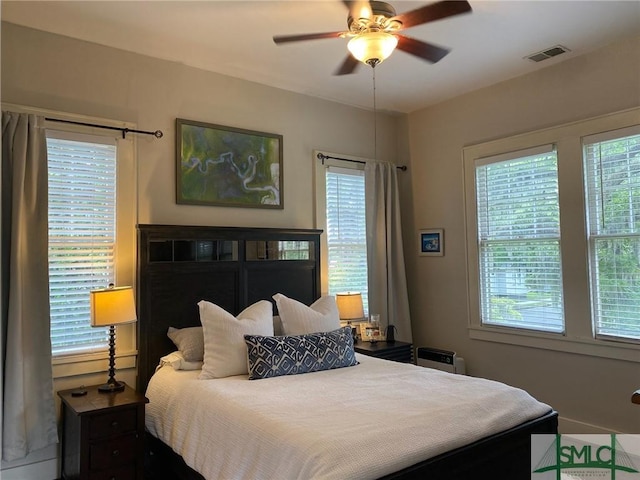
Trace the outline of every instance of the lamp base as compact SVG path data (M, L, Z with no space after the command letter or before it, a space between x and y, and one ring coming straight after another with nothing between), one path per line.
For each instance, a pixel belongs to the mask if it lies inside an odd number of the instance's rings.
M123 391L125 388L125 383L117 381L112 382L114 383L108 383L101 385L98 387L98 391L104 393L111 393Z
M125 383L115 380L115 326L111 325L109 328L109 373L108 380L105 384L98 386L98 391L102 393L111 393L123 391L125 387Z

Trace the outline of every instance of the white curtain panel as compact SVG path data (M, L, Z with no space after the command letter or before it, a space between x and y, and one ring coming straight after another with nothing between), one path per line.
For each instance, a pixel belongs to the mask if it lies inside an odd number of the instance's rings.
M58 441L52 377L49 306L48 257L48 186L46 140L43 117L2 111L2 343L4 355L2 364L4 384L3 393L2 458L6 461L16 460Z
M366 206L369 312L380 313L382 326L393 324L397 328L396 339L412 343L412 335L403 250L400 207L397 180L397 168L393 163L367 162L365 166L365 184Z

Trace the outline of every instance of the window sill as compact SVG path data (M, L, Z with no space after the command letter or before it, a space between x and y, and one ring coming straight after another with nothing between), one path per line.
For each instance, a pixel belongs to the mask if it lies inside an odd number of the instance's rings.
M100 352L70 355L62 355L53 357L52 361L53 377L55 379L79 375L98 373L103 373L109 369L109 355L107 351ZM137 350L134 350L115 354L117 370L132 368L136 367Z
M611 341L578 338L564 335L549 334L526 331L517 331L491 327L469 326L469 334L471 339L487 341L564 352L640 363L640 345Z

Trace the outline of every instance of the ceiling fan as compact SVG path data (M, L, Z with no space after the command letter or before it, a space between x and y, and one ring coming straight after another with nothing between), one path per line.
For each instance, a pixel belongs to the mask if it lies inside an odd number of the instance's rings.
M291 42L329 38L350 38L348 48L351 53L334 73L336 75L352 74L360 62L374 67L387 58L397 48L426 61L436 63L449 53L448 49L408 37L399 33L408 28L471 11L471 7L468 1L440 1L397 15L395 9L388 3L381 1L342 1L350 9L347 21L348 31L274 36L273 40L278 45Z

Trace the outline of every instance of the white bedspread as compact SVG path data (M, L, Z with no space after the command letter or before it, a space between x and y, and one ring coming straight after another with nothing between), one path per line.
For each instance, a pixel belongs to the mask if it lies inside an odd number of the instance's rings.
M150 401L146 411L146 428L182 456L187 464L209 480L261 479L369 479L376 478L540 416L549 411L550 407L537 401L524 391L496 382L358 355L359 366L306 374L249 381L246 375L210 380L197 380L199 371L174 371L169 365L162 368L152 377L146 394Z

